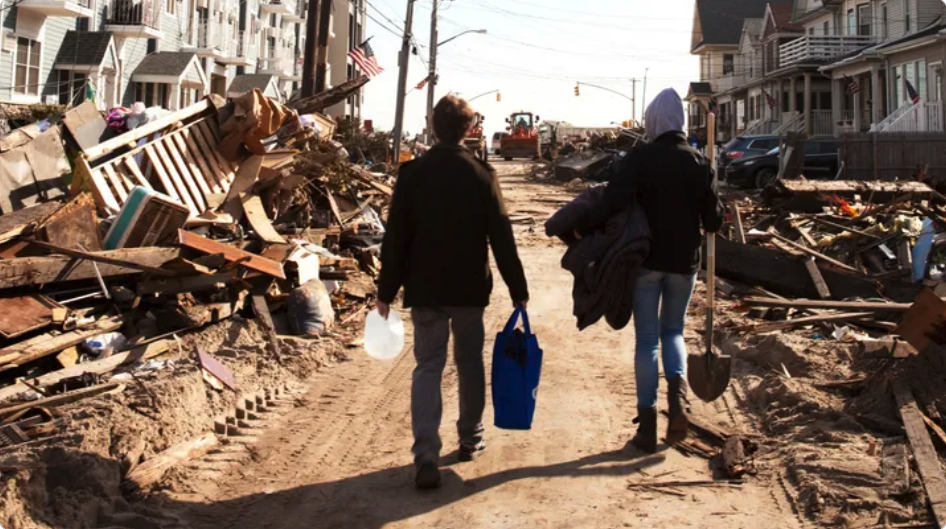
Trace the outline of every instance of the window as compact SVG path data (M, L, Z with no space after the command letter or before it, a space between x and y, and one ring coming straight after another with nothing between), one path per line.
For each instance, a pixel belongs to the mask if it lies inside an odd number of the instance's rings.
M869 4L862 4L857 7L857 19L858 29L857 34L860 36L867 36L871 35L871 12Z
M881 3L881 36L885 41L888 37L888 10L887 3Z
M922 99L926 100L928 95L927 86L926 60L921 60L915 63L916 75L915 74L916 82L915 88Z
M902 0L903 4L903 8L905 24L905 32L908 33L912 31L911 8L911 0Z
M723 59L723 75L729 75L733 74L734 70L734 54L724 54Z
M855 13L854 9L849 9L847 12L847 31L846 35L851 36L856 34L856 20Z
M58 75L58 84L59 104L64 105L77 105L81 103L85 100L85 86L86 76L84 73L80 73L67 70L59 70Z
M16 93L32 95L39 95L40 87L39 85L41 44L31 39L20 37L17 40L15 82L15 86L14 90Z
M175 5L177 1L178 0L166 0L167 4L167 13L173 15L175 12Z
M831 33L830 26L830 21L825 21L823 24L823 35L828 37Z
M893 100L895 105L899 106L901 101L902 85L903 82L901 74L901 69L898 65L893 68L893 75L892 90Z
M815 28L814 27L810 27L808 32L810 36L814 36L815 32Z

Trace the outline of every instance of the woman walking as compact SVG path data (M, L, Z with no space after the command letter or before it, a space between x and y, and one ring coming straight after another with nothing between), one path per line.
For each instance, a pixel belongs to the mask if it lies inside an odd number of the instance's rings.
M688 424L687 413L686 352L683 334L685 319L700 263L701 231L716 232L722 224L723 208L718 197L717 180L708 160L688 144L684 130L684 110L682 101L674 89L666 89L658 95L645 111L645 127L650 143L631 152L609 185L606 195L607 210L612 213L621 210L632 200L637 200L645 212L652 233L651 250L636 281L634 305L634 321L636 337L635 368L638 402L638 430L631 443L647 453L655 453L657 444L658 354L660 350L668 386L668 422L666 438L668 442L679 442L686 438Z

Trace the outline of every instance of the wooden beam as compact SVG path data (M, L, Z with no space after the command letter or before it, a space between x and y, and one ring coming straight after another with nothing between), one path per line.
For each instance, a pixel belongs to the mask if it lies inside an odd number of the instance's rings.
M205 454L219 443L218 439L214 433L206 433L196 438L182 442L154 456L131 470L126 477L122 486L126 493L133 493L149 487L159 482L167 471L179 464L201 456Z
M829 314L820 314L783 321L769 322L765 322L753 325L742 326L733 328L732 331L739 332L759 333L780 330L785 330L808 325L833 322L833 323L872 318L875 314L871 312L847 312L849 313Z
M747 297L742 300L748 305L768 307L778 307L847 310L855 310L861 312L905 312L913 305L909 303L896 303L851 301L851 302L827 300L792 299L784 300L760 297Z
M0 365L5 368L9 366L16 367L57 353L71 346L77 345L86 339L103 333L117 330L122 326L123 320L119 315L97 321L95 328L71 331L56 335L44 334L11 345L0 350Z
M805 265L819 294L822 299L827 299L831 297L831 293L813 257L805 261Z
M241 250L232 246L217 242L184 230L179 230L179 234L182 245L207 254L222 254L228 262L238 262L241 266L281 279L286 278L282 264L255 254Z
M148 265L141 264L133 261L125 261L109 256L103 255L104 252L85 252L77 250L63 248L49 243L32 239L26 240L32 245L36 246L61 254L76 258L138 270L160 276L168 277L172 277L176 274L170 271Z
M0 408L0 419L14 415L16 413L38 407L45 408L50 408L68 404L103 394L122 391L124 389L124 385L120 383L107 383L104 384L72 391L50 397L12 405Z
M24 257L0 260L0 289L96 278L93 261L84 259L77 262L74 258L56 255L36 257ZM98 256L109 258L114 262L131 262L152 267L159 266L180 256L180 250L176 248L166 248L148 247L106 251L93 253ZM105 264L99 259L98 269L104 278L108 278L141 274L139 267L132 268L120 265Z
M901 380L894 380L893 385L894 393L920 475L928 496L932 512L938 527L946 527L946 476L943 471L938 454L926 429L926 425L921 412L909 387Z

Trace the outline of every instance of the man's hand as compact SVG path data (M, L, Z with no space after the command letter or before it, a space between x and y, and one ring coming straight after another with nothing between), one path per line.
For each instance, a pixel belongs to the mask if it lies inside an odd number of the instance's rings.
M386 320L388 319L390 311L390 304L378 300L377 305L377 309L381 317Z

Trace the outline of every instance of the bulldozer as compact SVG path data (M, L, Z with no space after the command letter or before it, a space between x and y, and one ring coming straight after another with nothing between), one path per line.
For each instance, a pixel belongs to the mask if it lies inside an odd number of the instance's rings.
M486 117L476 112L475 120L473 125L463 140L463 145L465 146L478 157L484 161L488 161L488 144L484 133L483 124Z
M540 138L537 124L540 120L539 116L526 112L514 113L506 119L509 135L501 140L500 154L507 162L515 158L521 158L538 159L540 155Z

